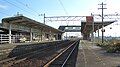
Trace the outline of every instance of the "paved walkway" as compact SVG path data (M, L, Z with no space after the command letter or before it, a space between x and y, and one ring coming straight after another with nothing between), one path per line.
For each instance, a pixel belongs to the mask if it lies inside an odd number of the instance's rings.
M120 64L120 54L114 54L116 53L109 54L111 53L106 53L104 49L103 51L100 47L93 45L94 44L90 42L85 40L81 40L79 47L78 55L76 65L76 67L118 67Z

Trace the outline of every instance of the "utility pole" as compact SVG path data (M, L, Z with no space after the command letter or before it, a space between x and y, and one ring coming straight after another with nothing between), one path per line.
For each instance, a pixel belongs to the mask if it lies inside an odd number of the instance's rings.
M104 39L103 36L104 38L104 31L103 26L104 28L103 18L104 20L103 14L103 10L108 8L104 8L103 6L107 4L103 4L103 1L102 4L97 4L102 6L102 7L97 9L102 9L102 44Z
M45 20L46 16L45 18L45 12L44 14L40 14L39 16L43 16L43 22L45 25Z
M94 18L92 13L91 12L92 20L93 20L92 23L92 41L94 45Z
M45 23L45 12L44 14L44 25Z

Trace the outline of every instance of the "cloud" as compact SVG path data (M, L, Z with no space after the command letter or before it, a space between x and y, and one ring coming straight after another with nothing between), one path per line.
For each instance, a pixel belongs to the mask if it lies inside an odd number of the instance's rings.
M6 9L7 7L7 6L0 4L0 9Z

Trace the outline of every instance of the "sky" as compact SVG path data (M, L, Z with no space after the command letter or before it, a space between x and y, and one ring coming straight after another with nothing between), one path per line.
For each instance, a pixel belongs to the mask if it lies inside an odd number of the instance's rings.
M40 22L43 23L43 15L41 15L45 13L46 18L47 17L52 16L88 16L92 14L90 13L101 14L101 10L98 10L99 7L100 9L100 5L97 5L102 3L102 2L106 4L105 7L108 8L104 10L104 14L109 14L120 13L120 6L119 8L120 4L119 5L120 1L120 0L0 0L0 20L2 20L2 18L10 17L14 16L18 13L30 18ZM104 35L107 36L120 36L120 30L119 30L120 28L119 19L117 23L116 21L115 23L110 25L106 27L105 26L106 31ZM69 24L80 25L80 22L57 22L59 23L55 22L45 22L48 23L46 24L55 28L58 28L60 24L61 25L65 25L69 23ZM112 27L112 29L109 28ZM101 36L101 33L100 34Z

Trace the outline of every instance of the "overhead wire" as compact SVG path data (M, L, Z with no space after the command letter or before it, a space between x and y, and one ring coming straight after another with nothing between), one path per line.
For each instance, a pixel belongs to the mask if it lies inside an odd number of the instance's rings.
M63 4L61 0L58 0L62 7L66 15L68 15L68 13Z
M9 15L9 14L2 12L0 12L0 13L5 15Z
M14 4L6 0L3 0L3 1L8 3L22 10L23 11L27 12L31 14L33 12L30 12ZM35 15L34 19L36 17ZM33 13L33 15L34 15L34 14Z
M108 0L101 1L103 0L98 0L99 4L101 2L106 2Z
M43 14L41 14L37 11L36 11L32 8L29 7L28 4L26 4L18 0L15 0L15 1L29 9L33 12L37 14L37 16L41 16ZM28 0L29 2L30 4L30 0Z
M26 4L25 4L22 2L18 0L14 0L17 2L29 9L39 15L39 12L38 12L31 8Z
M2 10L2 13L0 10L0 14L6 15L10 15L9 14L5 12L5 14ZM1 0L0 2L2 2Z
M58 0L64 11L67 16L68 14L68 13L63 4L61 0ZM69 22L66 21L68 26Z

